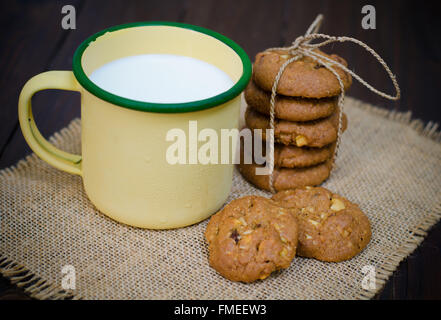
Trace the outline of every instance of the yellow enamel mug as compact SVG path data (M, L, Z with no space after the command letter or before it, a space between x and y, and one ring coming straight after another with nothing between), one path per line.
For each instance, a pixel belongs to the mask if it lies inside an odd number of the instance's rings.
M30 79L23 88L19 100L19 121L25 139L34 152L47 163L63 171L82 176L85 190L89 198L98 210L117 221L137 227L160 229L181 227L198 222L208 217L222 206L227 198L232 184L233 164L169 164L166 160L166 152L171 143L165 140L169 129L179 128L189 136L189 121L197 121L198 129L211 128L220 134L221 129L233 129L238 127L240 103L240 95L251 78L251 64L245 52L233 41L213 31L192 25L166 22L140 22L111 27L92 36L83 42L76 51L73 60L73 71L51 71L40 74ZM226 92L204 100L175 104L146 103L117 96L98 87L88 78L94 70L114 60L124 57L149 53L182 55L205 61L224 71L234 81L234 86ZM71 154L56 148L42 137L33 119L31 101L32 94L45 89L61 89L81 92L82 150L80 155ZM231 149L235 150L234 141Z

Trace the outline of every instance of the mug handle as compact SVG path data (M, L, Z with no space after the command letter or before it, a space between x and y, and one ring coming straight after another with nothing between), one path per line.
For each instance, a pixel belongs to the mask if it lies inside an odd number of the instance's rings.
M60 89L72 91L81 91L79 85L71 71L49 71L37 75L28 80L24 86L20 94L18 106L18 113L21 130L25 139L32 150L44 161L58 169L77 175L81 175L81 155L77 155L65 152L57 148L51 144L42 136L35 123L32 110L31 98L36 92L47 89Z

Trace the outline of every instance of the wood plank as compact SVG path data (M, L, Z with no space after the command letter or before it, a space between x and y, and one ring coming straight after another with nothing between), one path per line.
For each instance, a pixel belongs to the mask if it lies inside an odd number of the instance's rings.
M441 110L437 104L440 89L441 59L441 25L439 22L439 13L441 9L441 2L437 1L432 1L424 2L424 10L419 10L415 8L415 3L404 1L400 11L403 21L401 25L400 35L401 41L400 52L396 52L396 56L405 55L406 59L401 61L400 82L403 87L403 96L402 103L404 108L412 110L414 116L428 121L433 120L441 123Z
M225 35L239 44L248 54L252 61L256 53L271 46L277 46L281 45L281 35L284 0L257 0L252 2L231 0L216 1L196 0L189 0L187 10L183 18L184 22L199 25L211 29Z
M0 76L0 85L2 89L0 96L0 158L6 144L18 126L17 115L17 104L20 91L27 80L36 74L46 70L56 51L61 45L69 31L63 30L60 25L62 5L69 4L77 5L81 2L77 0L70 1L64 0L55 2L51 1L29 2L25 3L16 1L2 1L2 16L0 32L0 45L3 49L0 53L0 68L2 72Z
M31 298L25 294L23 290L11 284L10 281L2 276L0 276L0 300L30 300Z
M64 44L57 52L47 69L52 70L71 70L72 59L75 50L83 40L94 33L111 26L131 22L153 20L165 20L178 21L184 9L184 2L177 0L163 2L159 0L149 1L132 1L128 2L115 0L96 0L86 2L77 19L77 29L70 31ZM80 93L67 92L56 90L46 90L36 94L33 100L33 109L35 120L42 134L47 137L66 126L73 119L80 116ZM12 165L31 152L24 139L18 125L0 159L0 168ZM16 101L12 101L13 107L16 113Z
M408 290L406 299L441 299L441 252L440 248L441 238L441 223L438 223L431 231L426 239L408 259L407 267L408 273Z

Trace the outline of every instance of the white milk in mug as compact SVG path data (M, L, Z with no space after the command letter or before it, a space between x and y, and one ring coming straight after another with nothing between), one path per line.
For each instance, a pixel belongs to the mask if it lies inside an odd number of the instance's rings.
M183 103L210 98L228 90L233 86L233 82L225 72L206 62L190 57L166 54L148 54L121 58L106 64L92 73L90 79L97 85L103 89L119 96L135 100L154 103Z

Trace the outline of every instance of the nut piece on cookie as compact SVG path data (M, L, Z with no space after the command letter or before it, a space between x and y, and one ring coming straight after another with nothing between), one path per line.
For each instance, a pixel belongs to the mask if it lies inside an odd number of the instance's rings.
M274 271L288 267L295 255L298 241L298 227L296 219L291 209L280 208L273 200L257 196L248 196L232 201L210 219L206 229L205 236L208 244L210 265L223 276L231 281L251 282L266 278Z
M296 143L297 146L299 147L306 146L308 143L306 137L305 137L302 135L297 135L295 139Z
M297 255L305 257L315 258L322 261L335 262L347 260L355 256L365 248L371 239L371 229L369 220L360 209L357 205L350 202L348 200L321 187L308 187L291 190L282 191L274 195L272 199L278 202L279 205L286 208L294 209L294 215L297 217L299 225L299 242L297 250Z
M345 209L345 205L344 205L343 201L337 198L332 198L331 201L331 205L330 209L334 211L339 211Z

